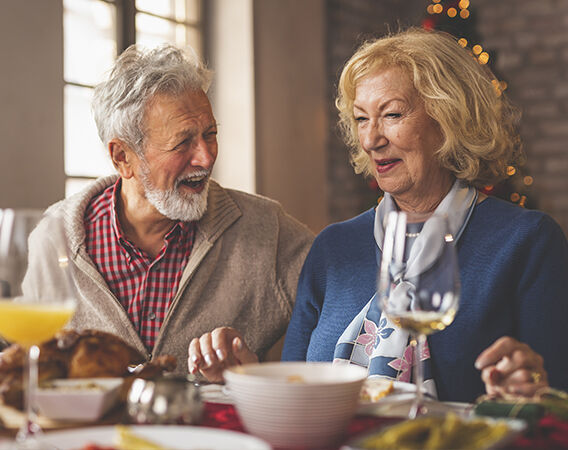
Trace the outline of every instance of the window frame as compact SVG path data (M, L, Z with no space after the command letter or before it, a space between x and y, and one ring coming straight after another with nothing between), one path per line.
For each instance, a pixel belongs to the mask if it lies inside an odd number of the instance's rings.
M178 20L178 19L157 14L143 10L139 10L136 6L136 0L96 0L115 6L116 28L115 32L116 50L115 60L127 48L131 45L136 44L136 14L141 13L177 24L196 29L200 36L200 40L201 48L195 50L204 55L206 48L205 40L206 32L205 27L207 10L205 0L197 0L200 13L197 21ZM71 175L64 169L66 189L66 196L68 195L67 188L68 182L79 181L79 182L95 180L98 177L89 175ZM94 90L95 85L85 84L75 81L67 81L64 74L63 83L63 90L67 86L72 86ZM66 142L64 140L64 155L68 151ZM65 7L62 12L65 13Z

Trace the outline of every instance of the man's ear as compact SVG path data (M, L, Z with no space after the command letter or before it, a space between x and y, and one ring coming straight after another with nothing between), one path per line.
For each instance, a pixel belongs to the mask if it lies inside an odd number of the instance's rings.
M119 139L112 139L108 144L108 149L113 165L119 173L121 177L127 179L133 177L133 163L136 156L135 152L123 141Z

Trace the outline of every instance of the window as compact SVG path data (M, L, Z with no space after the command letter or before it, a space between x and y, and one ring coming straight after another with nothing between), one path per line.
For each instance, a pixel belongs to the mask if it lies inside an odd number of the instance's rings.
M198 54L202 55L202 15L201 0L64 0L64 141L66 184L66 196L73 194L94 178L114 172L105 147L99 139L90 107L93 87L103 79L120 52L133 43L151 47L167 42L182 46L191 46Z

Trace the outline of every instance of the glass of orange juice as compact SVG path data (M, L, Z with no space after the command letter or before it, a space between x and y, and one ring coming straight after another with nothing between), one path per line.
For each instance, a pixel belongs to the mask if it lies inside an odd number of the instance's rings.
M56 214L45 214L38 210L26 210L0 209L0 334L7 342L19 344L27 350L27 363L24 375L28 382L24 384L24 402L26 418L16 437L16 442L25 447L33 448L34 441L41 432L35 413L34 401L37 389L38 377L39 344L50 339L69 322L76 308L76 295L69 264L69 255L63 217ZM37 228L42 228L42 232L33 232Z

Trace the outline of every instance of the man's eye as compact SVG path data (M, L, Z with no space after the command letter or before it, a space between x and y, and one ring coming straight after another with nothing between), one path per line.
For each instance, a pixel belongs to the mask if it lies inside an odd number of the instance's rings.
M207 141L212 141L216 140L217 132L218 131L210 131L206 133L205 133L203 138Z
M186 147L190 141L189 137L188 139L185 139L178 144L174 147L173 146L172 151L181 150Z

